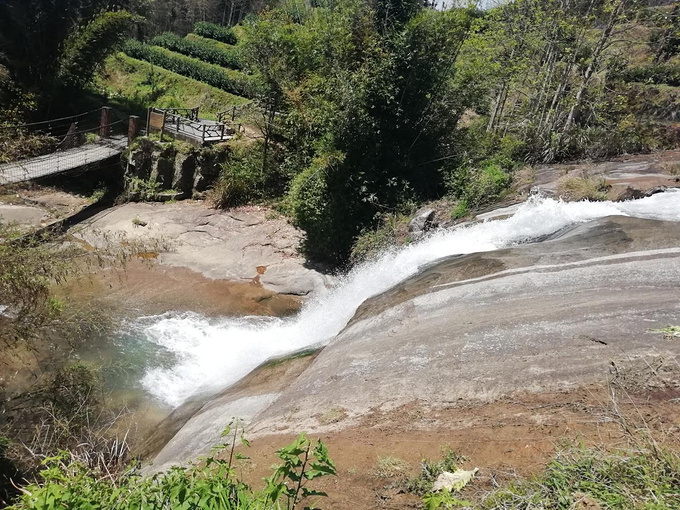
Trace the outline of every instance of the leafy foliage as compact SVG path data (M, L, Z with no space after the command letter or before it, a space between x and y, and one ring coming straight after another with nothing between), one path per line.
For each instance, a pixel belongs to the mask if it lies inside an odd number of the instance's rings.
M237 44L237 39L235 33L231 28L218 25L213 23L203 22L199 22L194 25L194 31L197 35L229 44Z
M263 166L262 157L262 142L257 142L251 145L233 145L227 161L223 164L219 178L210 193L210 199L215 207L220 208L232 207L263 199L275 197L279 195L286 179L278 173L279 166L273 161L275 154L269 153L270 163Z
M450 85L455 75L453 64L470 27L472 15L464 9L439 12L423 10L404 22L394 23L381 35L384 26L373 10L361 5L344 4L338 8L303 8L294 16L284 10L269 11L246 27L243 44L245 57L268 85L268 92L262 100L268 107L281 113L273 127L274 133L291 155L286 162L297 174L292 182L286 204L296 223L307 232L305 247L309 256L338 264L346 261L356 237L376 220L376 213L397 209L405 203L437 195L443 188L440 158L450 150L456 125L470 97Z
M631 67L626 69L621 73L621 77L626 81L659 84L663 84L676 87L680 86L680 64L669 64L660 63L643 66Z
M272 475L266 479L265 496L265 502L276 503L283 497L286 501L286 509L292 510L303 500L310 497L327 496L324 492L308 488L308 482L317 478L330 475L337 476L337 471L325 445L319 439L314 445L304 434L300 434L294 442L276 452L277 457L284 462L273 467L274 471Z
M284 462L274 468L274 473L268 478L263 492L257 493L236 477L236 461L248 458L235 450L237 437L246 448L250 444L238 431L227 428L222 436L232 435L232 441L214 449L212 455L202 461L187 468L176 467L152 477L142 477L134 467L116 477L105 476L64 454L46 459L43 469L40 473L41 483L29 485L12 509L54 510L63 508L118 509L163 509L260 510L283 507L291 510L306 498L325 496L323 492L307 487L309 482L319 477L337 474L324 444L320 440L314 444L303 435L286 447L277 451L277 456Z
M130 39L124 47L124 52L131 57L143 60L173 72L205 83L211 86L245 97L251 97L256 93L257 85L255 79L240 72L219 67L194 58L175 53L159 47L150 46Z
M106 12L98 16L79 30L73 33L65 42L60 61L60 68L58 72L58 78L63 81L65 85L82 89L86 85L92 81L94 73L107 57L117 50L131 30L133 18L127 11L118 11L116 12Z
M228 47L219 48L214 45L210 44L210 40L201 41L194 39L184 38L172 33L164 33L152 39L151 44L156 46L160 46L172 51L196 58L205 62L233 69L240 69L242 66L238 51L232 47Z

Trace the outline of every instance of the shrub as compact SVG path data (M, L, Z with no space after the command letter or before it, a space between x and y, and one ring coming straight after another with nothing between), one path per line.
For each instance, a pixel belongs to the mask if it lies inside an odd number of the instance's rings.
M408 218L404 215L386 214L381 217L381 221L377 228L373 229L365 229L357 238L352 248L350 256L350 261L354 264L359 263L374 257L389 248L395 246L408 240L407 234L408 228Z
M229 44L237 44L237 38L234 32L231 28L218 25L206 22L199 22L194 25L194 32L200 36L215 40Z
M565 200L570 201L579 201L583 200L594 201L603 201L607 199L607 193L610 187L602 177L596 178L585 176L580 177L571 177L560 180L558 184L557 191L558 195Z
M507 189L511 182L511 176L496 162L485 160L478 167L474 168L465 167L459 168L449 180L448 186L454 197L459 199L458 205L452 212L452 217L457 218L466 215L470 209L474 209L498 199L503 191Z
M370 211L369 204L357 202L355 189L345 176L334 170L344 158L341 152L329 152L314 159L311 165L301 172L292 180L289 192L284 205L288 213L292 216L294 225L305 231L306 237L301 247L307 256L316 260L333 264L341 264L347 261L355 238L360 233L359 228L370 221L372 214L367 216L366 211Z
M263 167L263 142L259 142L245 146L233 146L227 161L223 164L219 178L208 195L214 207L224 208L242 205L255 201L279 196L287 180L284 176L280 175L275 151L269 151L267 164Z
M9 129L7 130L0 130L0 164L47 154L55 151L59 144L59 140L51 136L39 134L29 133Z
M160 35L151 40L152 45L159 46L184 55L196 58L202 61L224 67L235 69L241 69L241 64L238 51L234 49L223 49L210 45L208 41L204 42L181 37L173 33L169 32Z
M171 52L163 48L147 45L131 39L125 44L124 51L128 56L157 65L169 71L188 77L234 94L246 97L253 97L257 91L257 84L255 79L238 71L225 69L215 65L206 63L195 58Z
M227 510L263 508L296 508L301 501L316 496L327 496L324 492L309 488L308 483L316 478L336 474L336 469L325 446L320 440L314 443L301 434L293 443L275 452L282 463L274 467L273 475L265 480L266 485L262 492L256 492L237 478L235 461L248 458L235 451L237 435L234 430L231 445L224 444L213 450L213 454L199 464L192 464L188 468L174 467L167 472L143 478L135 468L117 476L92 469L65 454L46 459L43 469L40 473L41 482L27 486L12 509L55 510L65 508L115 508L120 510L173 508ZM250 445L241 434L240 441L245 447ZM230 434L229 427L222 436ZM229 449L224 456L217 455Z
M91 81L96 70L103 63L107 56L115 52L120 46L131 30L133 20L133 16L125 11L115 11L102 13L80 30L75 32L65 41L58 75L62 83L81 88Z
M646 66L630 67L621 72L621 77L624 81L631 82L637 82L659 84L665 84L671 86L680 86L680 64L652 64Z

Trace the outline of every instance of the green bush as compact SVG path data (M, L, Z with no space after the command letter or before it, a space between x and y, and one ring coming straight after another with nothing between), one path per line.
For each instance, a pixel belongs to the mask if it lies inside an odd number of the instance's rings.
M237 38L234 32L231 28L218 25L206 22L199 22L194 25L194 32L200 36L215 40L229 44L237 44Z
M637 82L659 84L665 84L671 86L680 86L680 65L676 64L652 64L650 65L627 68L620 74L624 81L631 82Z
M350 256L350 261L354 264L368 260L378 255L388 249L408 241L407 233L408 229L408 217L400 214L384 214L379 225L376 229L365 229L358 237L352 248Z
M356 191L342 174L333 170L342 160L343 154L336 152L319 156L304 170L292 180L289 193L285 202L286 211L292 216L294 224L306 232L306 237L301 248L307 256L313 259L334 264L341 264L347 261L355 238L360 234L360 226L368 223L366 216L371 213L368 204L356 201Z
M236 477L236 462L247 457L234 451L238 435L234 433L231 445L224 444L213 450L213 455L198 464L193 464L187 468L173 467L167 472L143 478L136 469L131 469L119 476L111 476L88 467L65 454L47 459L40 474L41 482L30 485L24 489L20 498L11 509L16 510L98 509L139 510L185 509L226 510L259 510L279 508L294 509L302 500L327 495L323 492L309 488L307 483L319 477L336 474L336 469L322 441L312 442L301 434L293 443L275 452L282 463L273 467L274 473L265 482L265 488L257 493ZM240 442L246 447L250 443L241 435ZM216 455L229 449L224 456ZM229 434L229 427L222 436Z
M117 50L131 31L134 17L126 11L104 12L94 19L80 30L74 32L64 43L64 49L60 61L60 68L57 76L63 84L81 88L91 81L97 68L102 65L106 58Z
M169 71L188 77L234 94L246 97L252 97L256 94L257 86L255 79L238 71L225 69L218 66L206 63L198 59L175 53L160 47L146 45L134 40L130 40L125 44L124 51L128 56L157 65Z
M496 200L511 183L511 176L498 163L488 160L483 162L477 167L473 168L465 167L459 168L449 182L449 188L454 196L460 200L451 215L455 218L462 217L468 213L470 209L474 209Z
M152 45L159 46L178 53L188 56L193 57L205 62L233 69L241 69L242 67L237 49L226 49L218 48L206 42L183 38L171 32L167 32L156 37L151 40Z
M233 207L265 199L279 197L288 181L286 176L281 175L276 153L270 148L267 158L267 164L263 166L264 144L261 140L253 144L232 146L228 159L222 166L219 178L209 193L209 197L214 207L219 208Z

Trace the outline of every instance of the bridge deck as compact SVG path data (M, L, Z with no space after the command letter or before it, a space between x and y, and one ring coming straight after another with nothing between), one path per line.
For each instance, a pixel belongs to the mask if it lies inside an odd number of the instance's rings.
M52 153L42 156L0 165L0 185L15 183L47 176L78 168L87 164L103 161L123 152L127 145L127 136L115 136L108 139L59 152Z

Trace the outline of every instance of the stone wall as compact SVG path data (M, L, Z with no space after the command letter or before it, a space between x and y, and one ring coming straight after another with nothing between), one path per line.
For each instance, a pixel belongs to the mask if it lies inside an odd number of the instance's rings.
M145 138L139 138L125 154L125 188L130 200L159 200L195 198L203 197L204 193L220 174L222 164L227 160L230 150L228 145L224 144L201 148L197 148L183 142L162 143Z

